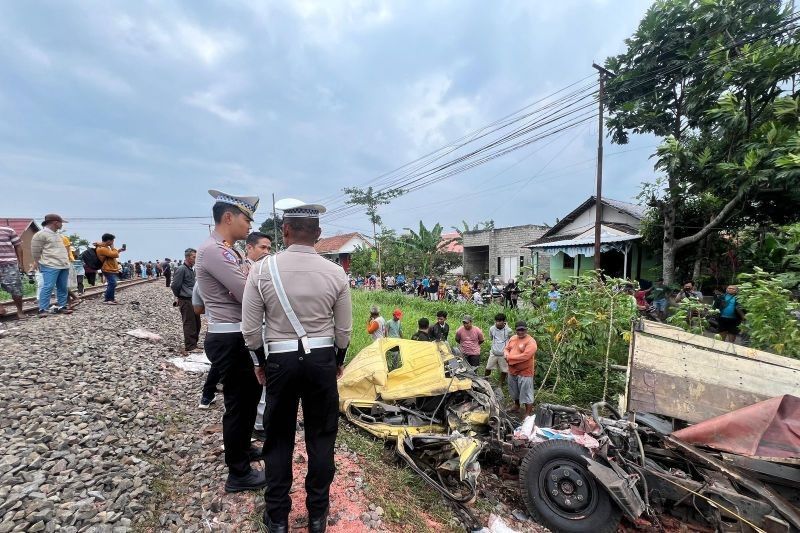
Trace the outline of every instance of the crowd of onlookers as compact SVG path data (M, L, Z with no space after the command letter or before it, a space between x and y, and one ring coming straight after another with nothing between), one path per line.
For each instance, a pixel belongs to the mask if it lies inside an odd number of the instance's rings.
M61 231L67 221L57 214L49 214L44 217L41 230L34 235L31 242L32 263L25 265L23 260L22 240L11 227L0 226L0 288L9 293L16 308L18 318L23 319L23 283L36 284L35 296L38 306L38 317L43 318L56 314L72 314L81 301L86 286L105 285L104 304L117 305L116 288L118 280L131 279L165 278L166 286L170 285L171 274L182 261L174 262L167 258L162 261L121 261L120 255L128 250L124 243L118 249L115 245L116 236L109 233L103 234L100 239L87 247L79 247ZM6 313L4 306L0 305L0 316ZM55 292L56 304L50 303Z
M462 276L447 276L441 277L424 275L408 277L402 273L385 275L382 284L378 283L378 275L369 272L366 276L356 275L350 275L350 283L352 288L370 290L384 289L390 291L398 291L436 301L470 302L480 306L490 302L501 303L513 308L517 306L521 290L514 278L504 283L498 278L484 280L477 278L471 280Z
M500 385L507 383L510 396L514 403L514 410L519 410L523 407L527 416L531 414L533 403L533 380L537 347L536 339L529 335L526 321L518 320L513 331L508 325L506 314L498 313L488 331L491 344L488 357L485 362L485 377L490 376L495 369L499 374ZM457 328L453 337L459 353L468 365L477 370L481 363L481 346L486 340L483 330L473 323L472 315L463 315L461 321L461 326ZM373 340L385 338L405 338L401 321L403 313L401 309L395 309L390 320L384 320L377 306L372 306L366 328ZM436 320L432 325L427 317L422 317L417 320L417 330L410 336L411 340L449 343L450 335L450 328L447 311L441 310L436 313ZM399 350L395 350L390 370L400 365Z

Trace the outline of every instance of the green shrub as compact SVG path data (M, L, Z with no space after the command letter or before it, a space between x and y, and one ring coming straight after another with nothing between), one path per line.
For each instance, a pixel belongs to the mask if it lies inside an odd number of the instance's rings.
M791 292L782 286L782 282L778 277L755 266L753 274L740 274L738 278L744 282L740 286L739 299L746 312L746 317L741 326L743 332L749 335L751 347L800 359L800 326L792 313L800 309L800 304L792 300Z
M610 373L606 382L605 363L624 364L627 360L631 323L637 312L632 296L618 289L624 286L624 280L610 279L601 284L592 271L560 285L561 297L555 312L548 307L547 287L538 288L524 295L522 307L518 309L505 308L496 304L477 306L467 302L461 303L428 300L395 292L354 290L354 331L348 358L352 357L372 341L366 330L370 305L378 305L387 321L396 307L403 311L402 326L406 339L417 330L417 319L427 317L433 324L438 310L447 311L451 332L451 344L464 314L472 315L474 325L481 328L488 337L488 330L494 323L494 315L503 311L511 328L517 319L527 320L530 334L537 340L536 371L537 402L544 401L585 406L604 397L611 398L624 389L624 378ZM482 361L486 362L490 345L488 341L482 345Z

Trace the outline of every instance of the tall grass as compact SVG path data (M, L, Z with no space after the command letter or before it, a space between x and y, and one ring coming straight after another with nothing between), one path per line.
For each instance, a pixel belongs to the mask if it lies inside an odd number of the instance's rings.
M483 374L491 344L488 338L488 330L494 323L494 316L501 312L506 315L508 323L513 330L515 320L523 319L528 322L529 332L537 341L539 348L536 358L536 403L544 402L586 406L602 398L605 383L600 352L605 352L605 341L586 356L586 360L578 359L568 370L563 370L557 380L552 372L546 384L542 381L554 356L549 351L560 343L555 339L560 332L563 337L564 329L554 329L549 310L541 307L535 308L511 309L495 304L476 306L468 302L460 303L428 300L395 292L355 290L353 294L354 331L347 357L348 361L372 341L366 330L371 305L379 306L382 316L390 321L394 308L403 311L402 326L404 338L409 338L417 329L417 319L427 317L432 325L435 321L436 311L443 310L447 312L450 326L450 344L454 344L455 331L461 324L461 317L466 314L473 316L473 325L482 329L488 340L481 346L481 364L477 373ZM608 398L624 388L624 376L611 374L608 386ZM619 335L615 335L612 362L619 362L628 345ZM580 326L576 326L566 326L574 330ZM492 377L496 384L497 372Z
M36 283L31 284L29 283L27 277L23 277L22 284L23 293L23 297L35 296L36 290ZM10 293L0 289L0 303L4 302L9 301L9 305L12 305L10 301L11 297Z

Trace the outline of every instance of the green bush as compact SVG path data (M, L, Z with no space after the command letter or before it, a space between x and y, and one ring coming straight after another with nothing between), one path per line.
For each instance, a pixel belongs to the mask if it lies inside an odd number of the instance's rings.
M739 299L746 312L746 317L741 326L742 331L749 336L752 347L800 359L800 326L792 313L800 309L800 304L792 300L791 292L783 287L782 282L778 277L755 266L753 274L740 274L738 278L744 282L740 286Z
M627 360L631 323L637 312L632 296L618 289L624 285L624 280L609 279L604 283L599 283L593 273L589 273L561 284L561 296L556 311L551 310L547 304L547 287L540 287L523 295L521 309L511 309L495 304L476 306L468 302L460 303L428 300L395 292L375 291L354 291L354 331L348 358L352 357L372 341L366 330L370 305L378 305L387 321L396 307L403 311L402 325L405 338L409 338L417 329L417 319L427 317L433 324L438 310L447 311L451 332L451 344L464 314L472 315L474 323L488 336L488 330L494 323L494 315L503 311L511 328L517 319L527 320L530 334L537 340L536 374L537 402L545 401L585 406L604 397L611 398L624 389L624 378L611 372L606 383L605 363L624 364ZM490 343L486 341L482 347L482 362L487 360Z

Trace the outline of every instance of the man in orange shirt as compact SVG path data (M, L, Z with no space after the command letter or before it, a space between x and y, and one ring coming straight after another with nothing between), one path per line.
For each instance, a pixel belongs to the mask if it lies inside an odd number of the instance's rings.
M533 408L533 395L534 391L533 380L535 365L535 356L537 349L537 344L534 338L528 335L526 322L521 320L515 324L516 335L512 336L507 343L504 352L508 365L508 383L509 393L514 401L515 407L512 411L519 411L520 404L524 404L526 416L530 416Z
M127 249L125 243L119 250L114 247L115 235L107 233L102 235L101 242L95 244L97 255L102 264L101 271L105 276L107 281L107 285L104 299L104 303L113 305L118 303L115 298L115 290L119 273L121 269L118 260L120 252L124 252Z

